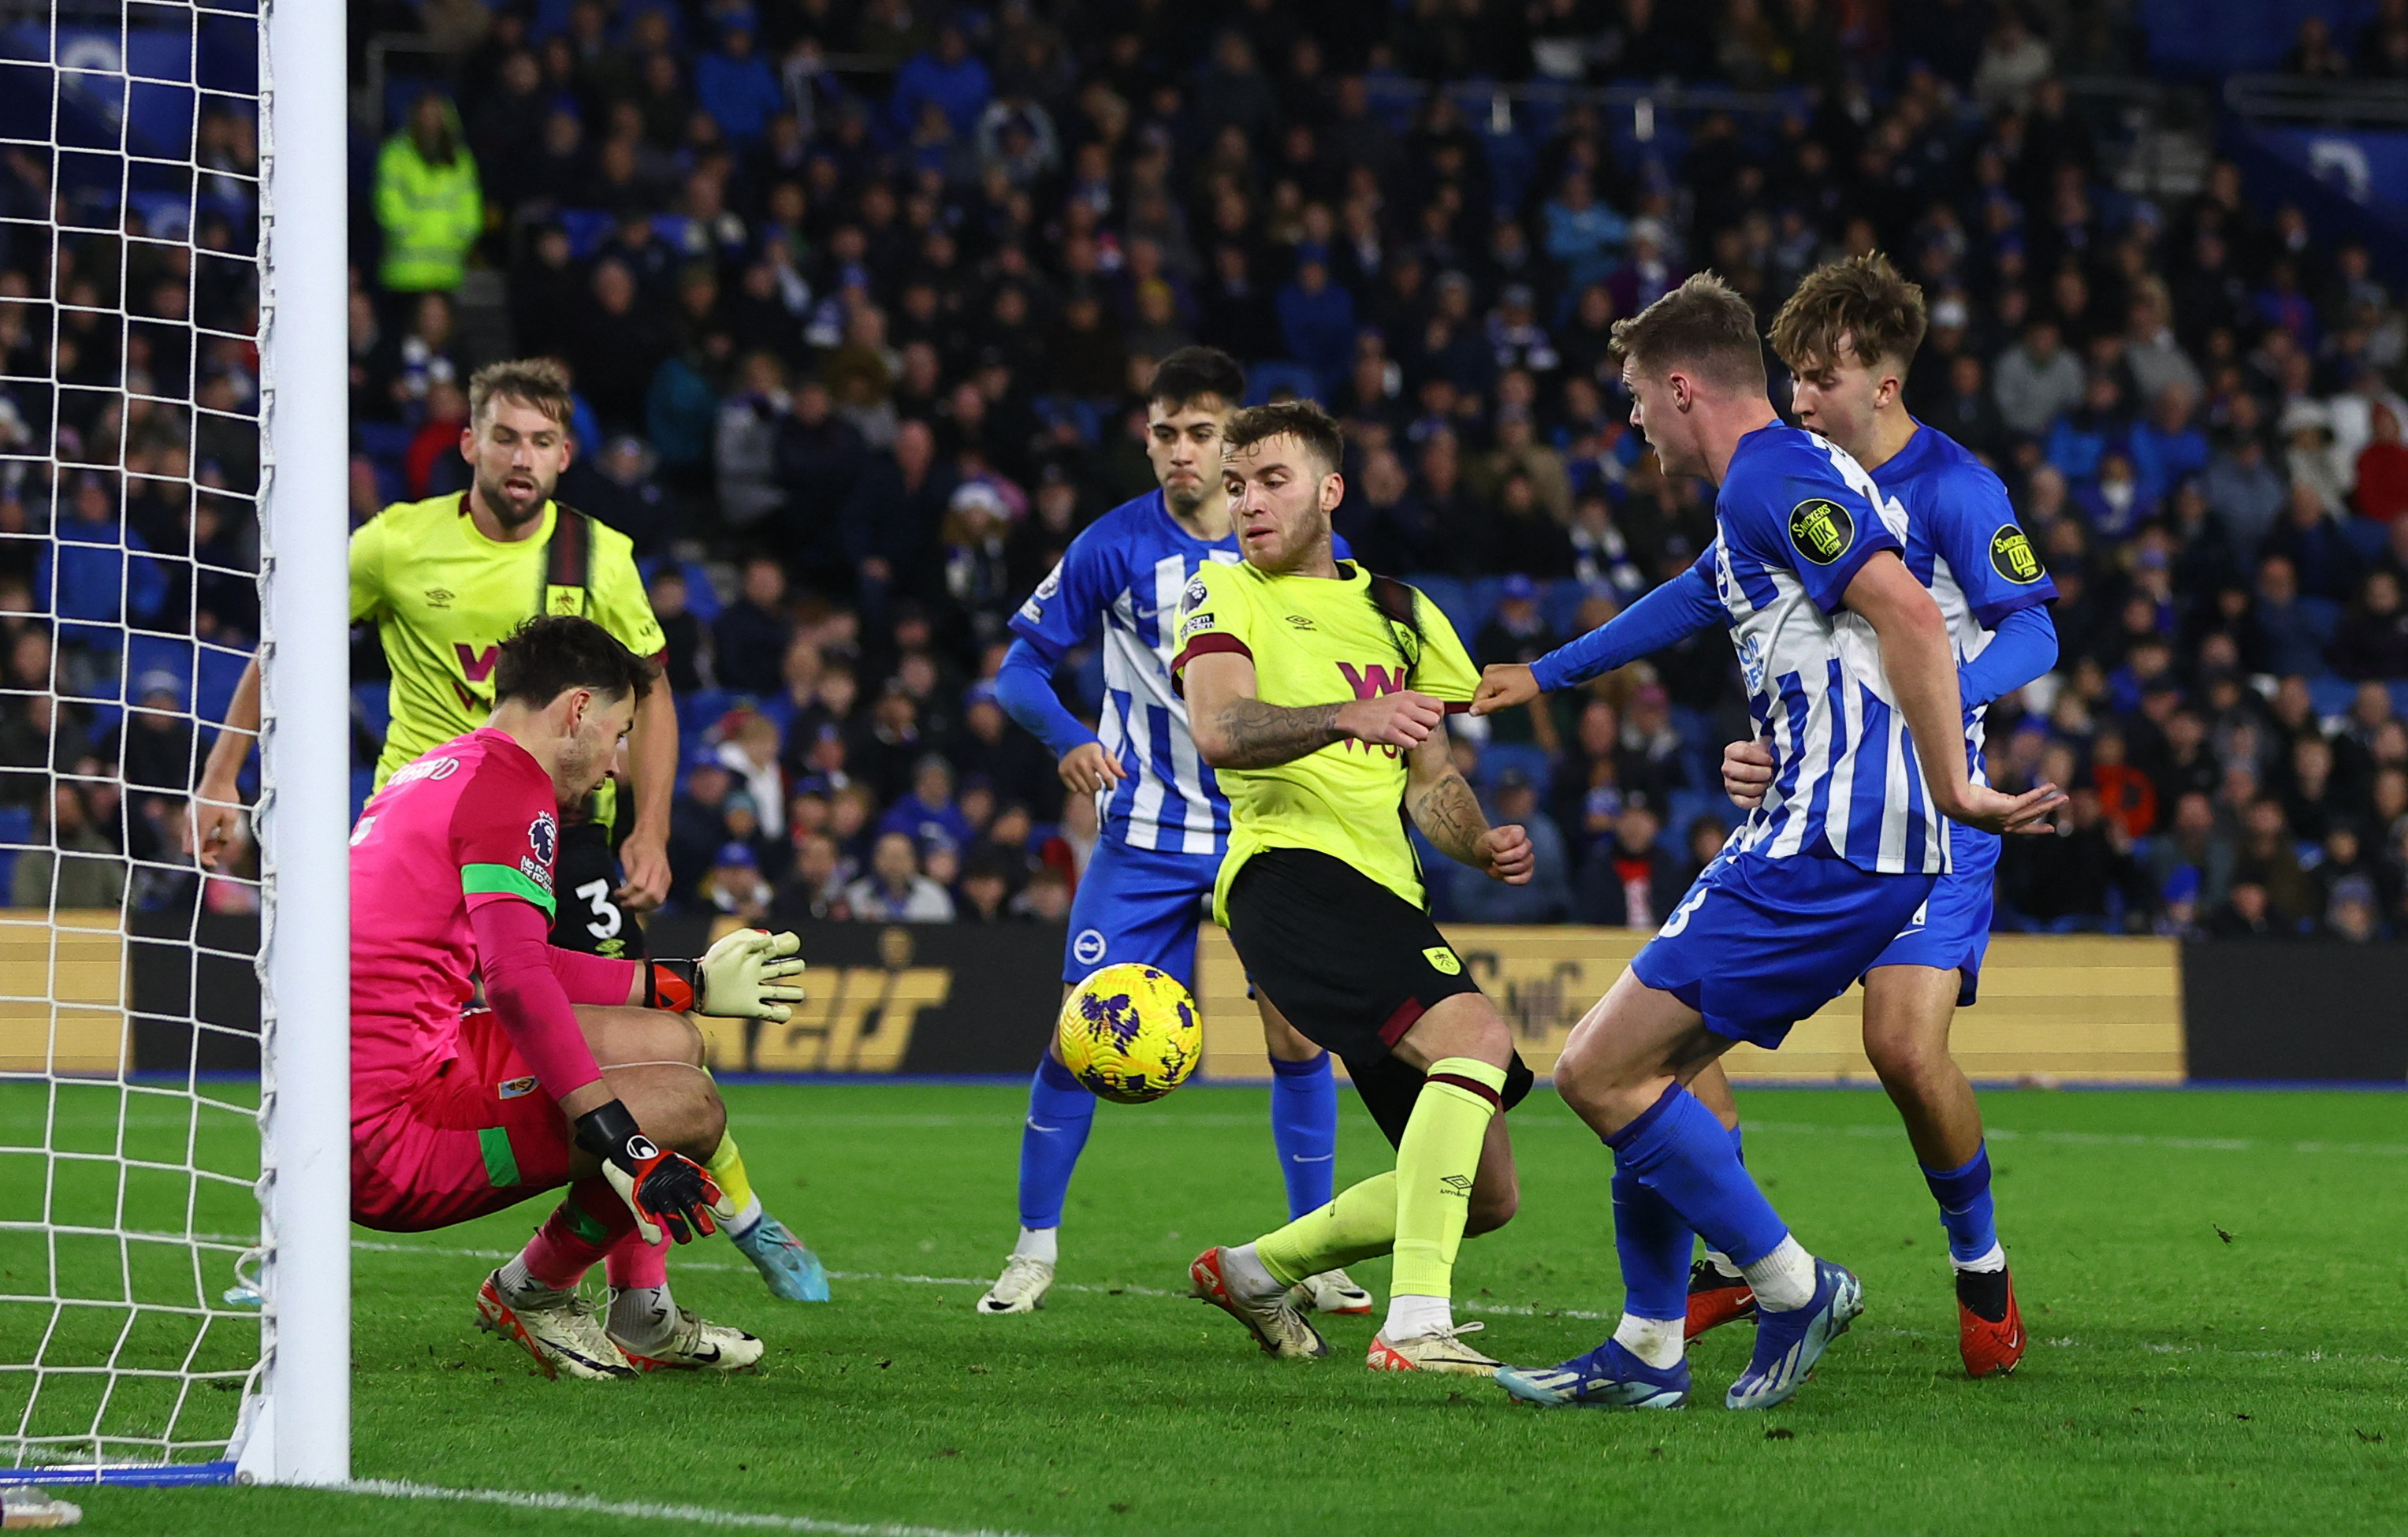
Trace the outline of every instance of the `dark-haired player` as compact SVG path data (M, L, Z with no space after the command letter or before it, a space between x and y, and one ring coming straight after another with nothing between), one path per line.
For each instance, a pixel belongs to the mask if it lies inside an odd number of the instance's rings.
M1194 1290L1245 1324L1267 1353L1288 1358L1326 1357L1328 1346L1290 1299L1291 1286L1319 1269L1393 1253L1392 1298L1366 1357L1371 1370L1491 1374L1498 1364L1467 1343L1451 1310L1453 1267L1463 1236L1501 1227L1516 1208L1515 1172L1502 1114L1531 1085L1505 1025L1426 912L1425 881L1404 819L1450 857L1512 884L1529 881L1534 858L1524 828L1491 826L1450 758L1443 715L1468 702L1478 679L1448 619L1412 588L1337 557L1330 520L1344 493L1340 429L1316 404L1298 401L1241 411L1230 428L1226 473L1244 563L1207 567L1187 596L1174 671L1187 697L1197 747L1228 787L1232 832L1213 899L1255 986L1304 1036L1343 1058L1364 1104L1397 1150L1397 1165L1249 1244L1208 1249L1190 1267Z
M390 725L373 784L380 790L395 771L440 743L476 729L493 708L497 645L532 616L567 613L592 619L639 656L657 658L665 644L626 536L555 500L555 486L573 457L570 385L559 364L542 358L499 361L477 371L469 382L470 419L461 431L460 452L473 469L468 491L388 507L352 534L348 559L352 621L374 624L391 671ZM638 918L667 892L666 834L679 735L667 682L657 676L637 703L627 753L633 826L621 848L626 879L620 883L606 828L613 817L616 784L607 777L588 801L565 807L558 869L564 889L551 935L555 944L610 957L643 954ZM777 1216L762 1209L733 1134L722 1138L711 1172L737 1205L726 1236L754 1264L774 1294L791 1300L827 1300L824 1265ZM257 660L248 665L197 787L193 823L198 857L209 865L241 809L236 784L260 722Z
M1164 358L1149 388L1148 451L1160 489L1111 510L1083 531L1010 621L1016 638L996 682L1006 711L1054 752L1068 791L1101 800L1097 847L1075 891L1062 975L1067 989L1105 965L1136 962L1156 966L1192 988L1197 930L1229 838L1228 801L1192 741L1186 710L1169 677L1180 602L1208 567L1240 560L1223 482L1223 433L1246 387L1240 366L1217 350L1189 346ZM1095 1099L1048 1048L1032 1081L1019 1171L1020 1236L996 1282L975 1304L982 1314L1024 1314L1041 1306L1054 1283L1065 1196L1095 1116ZM1263 1023L1272 1072L1272 1130L1292 1215L1322 1206L1332 1195L1337 1121L1336 1086L1327 1056L1264 1007ZM1067 653L1101 637L1105 690L1098 737L1057 700L1051 678ZM1369 1296L1335 1269L1301 1280L1310 1305L1326 1313L1368 1314Z
M663 1229L682 1243L733 1214L704 1167L724 1133L724 1110L703 1064L701 1034L679 1011L780 1020L801 997L794 936L745 931L721 941L689 975L644 962L595 956L550 945L560 807L586 796L608 771L654 670L595 624L569 616L532 620L497 648L490 723L403 765L366 807L351 838L352 1216L365 1227L417 1232L470 1220L566 1184L568 1195L518 1257L488 1276L476 1299L480 1324L523 1344L549 1375L606 1377L660 1369L743 1370L760 1357L759 1340L677 1307L668 1293ZM604 1262L611 1289L607 1321L575 1289L595 1261ZM485 1007L467 1008L481 980Z

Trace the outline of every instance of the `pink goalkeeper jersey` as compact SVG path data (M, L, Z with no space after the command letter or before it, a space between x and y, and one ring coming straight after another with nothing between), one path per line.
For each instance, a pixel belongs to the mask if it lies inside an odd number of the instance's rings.
M555 788L543 768L508 734L487 726L454 739L398 769L366 805L351 839L352 1080L355 1120L390 1103L433 1063L453 1056L460 1013L472 996L478 955L468 915L473 908L494 900L521 899L552 915L558 832Z

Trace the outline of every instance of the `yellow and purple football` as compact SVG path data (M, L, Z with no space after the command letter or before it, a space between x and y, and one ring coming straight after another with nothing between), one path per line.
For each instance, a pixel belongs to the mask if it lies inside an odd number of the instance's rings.
M1119 1103L1143 1103L1163 1098L1184 1083L1200 1058L1202 1043L1200 1019L1194 999L1178 980L1157 969L1138 962L1103 967L1078 984L1065 1000L1057 1026L1059 1054L1066 1067L1097 1097Z

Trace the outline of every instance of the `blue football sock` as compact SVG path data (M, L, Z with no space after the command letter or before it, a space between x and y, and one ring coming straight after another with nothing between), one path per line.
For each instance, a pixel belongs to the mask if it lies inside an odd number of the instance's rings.
M1991 1184L1991 1172L1985 1142L1970 1160L1956 1169L1942 1171L1925 1168L1921 1171L1940 1208L1952 1259L1964 1263L1978 1259L1997 1245Z
M1270 1101L1272 1128L1293 1220L1331 1202L1334 1192L1334 1156L1338 1125L1338 1093L1329 1054L1326 1051L1304 1062L1269 1057L1274 1075Z
M1090 1132L1096 1110L1096 1097L1049 1054L1042 1058L1031 1084L1028 1115L1024 1129L1019 1179L1019 1199L1022 1225L1034 1230L1059 1227L1065 1199L1074 1168Z
M1615 1223L1614 1240L1626 1289L1625 1312L1639 1317L1669 1320L1686 1316L1688 1268L1693 1241L1693 1232L1663 1198L1618 1164L1611 1184Z
M1777 1248L1788 1230L1738 1159L1730 1133L1703 1104L1675 1082L1645 1113L1606 1140L1615 1154L1617 1171L1625 1171L1660 1195L1684 1223L1740 1266L1751 1265Z

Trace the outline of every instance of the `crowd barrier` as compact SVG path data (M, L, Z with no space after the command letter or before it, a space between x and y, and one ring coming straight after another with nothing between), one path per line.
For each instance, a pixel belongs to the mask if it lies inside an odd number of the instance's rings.
M2186 944L2158 937L1994 937L1975 1005L1957 1013L1951 1044L1969 1075L1984 1083L2145 1085L2204 1081L2408 1083L2408 946L2285 941ZM810 997L786 1024L705 1021L711 1063L718 1071L782 1074L1021 1076L1041 1053L1060 998L1061 927L929 925L815 924L803 931ZM135 913L129 929L117 912L0 911L0 1072L246 1071L257 1067L256 919L240 915ZM1646 936L1620 929L1456 926L1448 936L1485 992L1497 1001L1532 1069L1548 1074L1572 1027L1620 973ZM1861 991L1853 988L1797 1028L1778 1054L1742 1044L1725 1059L1735 1080L1871 1084L1860 1043ZM1223 931L1207 925L1199 948L1197 992L1207 1029L1202 1076L1224 1082L1262 1081L1268 1071L1242 968ZM685 915L661 920L651 931L654 954L697 955L729 921Z

